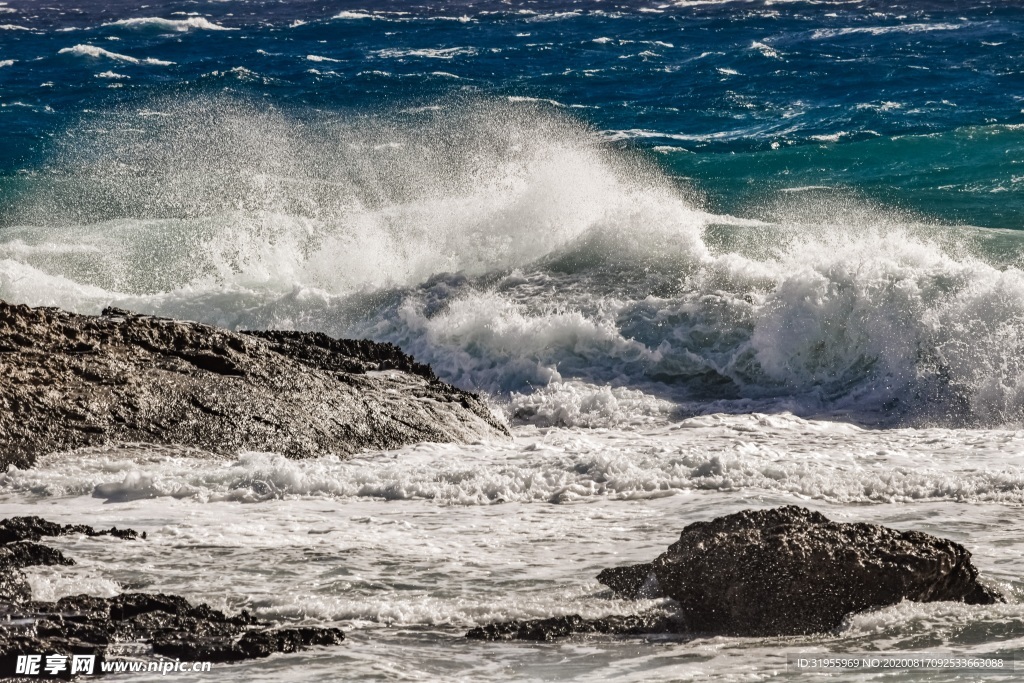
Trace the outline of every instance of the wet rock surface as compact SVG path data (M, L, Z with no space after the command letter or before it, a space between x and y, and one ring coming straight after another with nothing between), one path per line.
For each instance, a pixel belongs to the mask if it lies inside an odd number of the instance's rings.
M744 512L686 526L679 539L649 566L661 594L677 601L683 629L693 632L749 636L797 635L829 631L838 627L847 615L908 600L919 602L954 601L972 604L993 604L1003 598L980 583L969 551L958 543L916 531L899 531L875 524L833 522L820 514L794 505L781 508Z
M490 624L472 629L465 636L470 639L494 641L505 640L549 641L576 634L595 634L638 635L681 631L681 626L671 613L659 611L634 615L616 615L594 619L587 619L577 615L573 615L533 620L517 620Z
M574 633L666 633L743 636L788 636L827 632L839 627L847 615L908 600L920 602L951 601L982 605L1005 601L997 592L980 583L969 551L956 542L915 531L899 531L875 524L833 522L820 514L794 505L768 510L749 510L684 527L679 540L651 563L606 569L597 578L619 596L632 599L665 597L673 601L664 612L589 620L573 617L495 624L477 628L467 634L470 638L546 640Z
M99 316L79 315L53 308L34 308L0 302L0 469L31 466L37 457L50 452L122 442L135 442L183 445L230 456L243 449L273 451L295 458L393 448L420 441L463 442L508 435L508 430L478 397L438 381L429 367L418 363L391 344L334 339L319 333L283 332L234 332L202 324L144 316L109 307Z
M235 615L227 615L204 604L194 605L178 595L128 593L109 598L82 595L65 597L55 602L33 601L21 568L39 565L69 565L75 563L57 551L29 540L22 540L14 535L0 536L7 539L0 547L0 677L10 676L18 654L95 654L98 662L109 658L113 648L128 648L138 657L149 659L160 656L188 661L228 662L262 657L281 652L292 652L313 646L334 645L344 641L344 634L336 628L298 628L270 629L246 612ZM128 529L99 531L83 525L61 526L33 516L0 521L0 530L26 530L21 538L84 533L90 536L109 535L128 540L141 538L133 531Z
M107 530L97 530L87 525L62 525L49 521L37 516L24 516L11 518L0 521L0 546L5 546L16 541L37 541L45 537L52 537L75 534L83 534L89 536L103 536L108 535L123 539L133 540L139 538L139 534L133 530L112 528ZM143 533L140 538L145 539L147 534Z

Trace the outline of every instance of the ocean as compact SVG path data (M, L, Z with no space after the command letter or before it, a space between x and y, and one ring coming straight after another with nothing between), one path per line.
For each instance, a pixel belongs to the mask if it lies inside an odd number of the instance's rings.
M272 452L203 459L184 449L133 444L43 457L36 468L0 473L0 516L38 514L55 521L132 527L150 534L146 543L71 537L52 541L80 565L27 570L38 599L138 590L170 592L277 623L341 626L344 645L216 668L214 675L252 681L388 680L797 681L811 676L786 667L792 653L939 652L1010 659L1024 657L1024 107L1024 5L994 0L875 2L868 0L538 0L314 2L310 0L172 0L95 2L8 0L0 10L0 299L92 314L110 306L241 329L295 329L396 343L454 385L480 393L513 429L510 441L421 445L353 457L292 461ZM984 581L1007 594L1006 605L902 604L850 617L836 633L799 638L578 637L550 644L466 641L466 630L495 620L628 613L659 603L615 600L593 577L603 568L654 559L692 521L781 504L805 505L838 521L867 521L949 537L970 549ZM873 671L843 673L841 680L975 680L976 672Z

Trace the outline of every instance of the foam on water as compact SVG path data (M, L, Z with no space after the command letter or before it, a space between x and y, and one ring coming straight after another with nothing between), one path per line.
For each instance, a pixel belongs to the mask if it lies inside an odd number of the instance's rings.
M117 20L104 25L110 27L119 27L140 30L151 30L181 32L192 30L209 30L214 31L237 30L219 25L202 17L190 17L183 19L170 19L155 17L141 17Z
M85 44L81 44L71 47L58 49L58 54L66 54L74 56L101 59L101 58L133 64L162 65L166 66L174 64L173 62L151 58L145 58L141 59L127 55L116 53L93 45Z
M671 542L684 524L746 507L778 504L779 499L705 490L683 500L595 501L587 505L519 505L437 509L430 501L383 502L310 499L272 500L248 507L226 502L200 504L166 498L109 505L88 497L39 500L29 510L63 522L89 518L95 525L129 525L149 532L146 542L72 536L46 540L80 562L78 569L32 569L31 584L38 598L55 598L78 587L95 595L133 589L172 592L228 610L244 609L275 623L332 624L347 630L345 646L290 658L273 658L261 669L263 677L317 680L342 667L357 679L374 675L382 647L388 649L389 672L413 680L460 680L468 671L485 680L504 680L524 667L544 667L547 679L601 680L613 671L624 680L702 680L712 670L721 680L787 679L783 658L787 653L945 652L1012 657L1021 651L1019 585L1014 563L1019 555L1019 521L996 505L977 504L956 509L940 502L848 508L811 504L834 519L878 522L961 537L964 523L973 527L971 542L985 582L997 585L1012 598L1008 605L904 604L852 616L838 632L802 638L621 639L599 636L549 644L468 642L461 636L472 626L500 619L547 617L575 613L591 617L658 607L659 601L618 601L592 578L601 568L651 560ZM6 499L0 506L3 515L24 513L25 503ZM788 427L807 438L816 428L794 423Z
M663 413L638 425L637 413L667 408L637 392L572 388L559 397L565 405L580 400L577 421L585 425L614 423L617 409L632 423L616 429L518 427L515 442L468 446L427 444L345 460L331 457L296 462L268 453L242 453L238 458L218 459L144 445L46 456L37 468L0 473L0 495L42 497L90 496L113 503L158 498L206 502L229 501L254 503L267 500L310 498L341 500L427 501L440 506L486 506L502 503L565 503L600 500L640 500L689 495L696 491L756 491L839 504L928 501L1024 503L1024 432L984 430L866 430L848 424L805 420L788 414L705 415L658 426L650 424ZM646 402L644 408L614 405L619 402ZM554 402L550 388L541 394Z
M1016 424L1024 413L1024 285L1022 240L1002 236L998 258L969 231L944 229L911 215L831 191L783 192L754 219L706 213L697 195L667 178L645 159L610 148L596 132L542 102L519 99L448 101L389 114L329 116L317 112L268 110L237 99L199 98L190 102L160 101L85 118L54 154L55 172L13 210L21 227L6 228L0 246L0 297L91 312L111 303L137 310L237 327L299 328L392 341L435 367L440 376L461 386L510 398L562 381L610 385L603 402L627 389L679 400L775 400L779 409L947 424ZM600 425L600 409L588 408L586 417L545 409L539 396L533 413L568 424ZM668 411L645 400L627 401L605 415L615 425L625 405L636 406L636 419Z
M62 567L29 568L24 571L32 593L33 599L43 601L55 601L64 597L83 594L101 597L113 597L122 592L121 586L114 581L96 576L96 566L72 568Z

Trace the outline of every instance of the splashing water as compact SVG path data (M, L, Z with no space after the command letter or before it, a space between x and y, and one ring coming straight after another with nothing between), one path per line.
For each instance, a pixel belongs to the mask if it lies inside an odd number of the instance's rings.
M1024 276L1012 262L1019 245L994 255L978 240L851 197L791 195L751 220L714 215L700 209L700 199L639 156L613 150L584 125L535 103L462 100L385 115L286 112L235 99L202 98L182 104L169 100L84 119L56 149L51 172L17 209L19 227L6 229L0 249L0 297L89 311L111 303L139 310L239 327L290 327L393 341L434 365L441 376L460 385L513 398L545 387L599 424L600 407L582 407L568 381L628 388L681 403L716 400L715 409L747 409L751 399L808 414L841 413L937 422L1003 424L1020 420L1024 406ZM511 410L527 420L535 410Z

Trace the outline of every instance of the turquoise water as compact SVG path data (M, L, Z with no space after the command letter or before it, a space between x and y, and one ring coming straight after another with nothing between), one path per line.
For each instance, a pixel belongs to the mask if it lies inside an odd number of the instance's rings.
M1020 38L1024 10L1009 3L735 2L484 2L394 3L229 2L89 3L58 2L46 7L10 0L0 18L0 125L5 141L0 160L8 194L21 191L18 175L51 169L53 137L111 108L141 109L168 96L180 102L201 94L224 93L266 107L354 116L426 105L454 97L539 98L629 149L644 150L667 174L687 179L717 211L753 213L781 189L824 184L948 222L1013 229L1022 227L1019 188L1024 69ZM6 205L5 224L15 220Z

